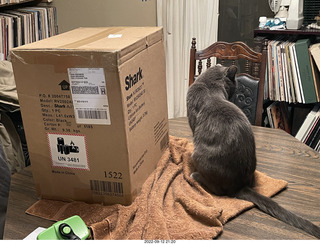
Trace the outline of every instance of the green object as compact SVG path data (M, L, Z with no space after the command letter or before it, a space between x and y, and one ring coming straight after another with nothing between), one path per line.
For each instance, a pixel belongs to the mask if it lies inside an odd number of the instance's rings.
M67 235L70 234L72 229L68 226L66 226L62 229L64 233L65 234Z
M57 222L47 229L40 233L37 237L38 240L83 240L87 239L89 235L89 231L86 225L82 219L79 216L75 215L67 219L60 221Z
M311 65L310 58L309 50L310 40L308 39L301 39L296 41L295 46L297 60L300 76L303 93L305 99L305 103L313 103L317 102L317 100L314 82Z

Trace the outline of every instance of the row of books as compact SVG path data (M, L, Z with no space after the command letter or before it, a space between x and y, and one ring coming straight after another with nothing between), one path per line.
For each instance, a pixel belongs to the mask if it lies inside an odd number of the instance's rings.
M315 62L314 52L318 51L313 47L320 44L314 44L310 46L310 39L301 39L296 41L284 40L281 37L277 39L269 41L268 46L267 71L265 97L277 101L283 101L291 103L314 103L320 101L320 84L319 77L320 63L318 67Z
M320 152L320 103L317 103L313 108L309 114L308 114L299 130L296 135L296 138L312 148L316 151Z
M272 128L281 129L285 131L290 134L291 134L291 126L289 120L290 115L289 114L288 104L284 102L275 101L270 104L266 109L268 122L267 124Z
M56 11L56 7L28 7L0 12L0 60L7 60L9 56L11 49L18 46L30 43L50 37L58 34Z

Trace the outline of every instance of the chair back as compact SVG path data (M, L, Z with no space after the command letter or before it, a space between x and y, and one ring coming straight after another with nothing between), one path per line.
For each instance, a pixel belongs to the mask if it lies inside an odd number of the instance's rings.
M257 52L252 49L246 44L242 42L235 42L231 43L220 41L214 43L208 47L202 50L196 50L196 38L193 38L191 44L190 55L189 86L194 82L198 75L200 75L204 68L203 62L205 62L205 67L207 68L211 67L212 62L211 58L216 58L217 63L219 63L225 66L233 65L237 65L240 71L236 78L238 82L238 88L231 100L233 102L246 114L251 124L261 126L262 122L262 118L264 94L265 78L266 70L267 40L265 40L262 46L261 52Z

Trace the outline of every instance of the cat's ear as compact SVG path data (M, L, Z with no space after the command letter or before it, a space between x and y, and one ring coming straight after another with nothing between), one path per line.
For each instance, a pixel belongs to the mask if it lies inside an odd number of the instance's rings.
M238 68L236 67L238 66L232 65L231 66L227 68L226 75L230 80L235 80L235 76L237 72Z

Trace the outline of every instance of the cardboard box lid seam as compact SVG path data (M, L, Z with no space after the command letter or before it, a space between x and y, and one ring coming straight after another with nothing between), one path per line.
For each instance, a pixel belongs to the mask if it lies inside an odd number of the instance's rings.
M124 28L110 28L94 28L99 32L85 37L80 40L71 40L64 44L59 43L59 38L65 34L69 34L68 32L47 39L17 47L11 50L12 55L19 59L23 59L22 55L18 54L24 51L41 52L53 52L54 55L59 55L57 51L61 53L66 52L66 54L73 52L81 53L82 52L107 53L111 53L115 54L119 65L125 62L140 52L157 43L163 41L163 36L162 27L145 27L148 31L149 35L143 35L141 34L131 38L127 38L128 33L124 33L123 37L109 39L108 36L110 33L119 33L128 29L134 31L137 27ZM81 27L75 30L90 30L93 28L87 28ZM120 40L125 40L121 45ZM114 29L118 30L115 32Z
M22 50L68 50L72 51L79 50L94 50L106 52L120 52L127 49L129 47L136 45L139 43L146 46L149 46L163 39L162 27L145 27L146 30L148 30L148 35L142 34L129 38L126 36L130 33L125 33L121 36L117 38L108 38L108 34L115 33L115 34L120 32L113 32L108 28L87 28L81 27L75 30L89 30L95 29L98 33L89 35L80 39L72 40L61 42L60 39L64 40L63 36L69 34L68 32L35 42L23 45L12 49L13 51ZM120 28L120 30L127 31L135 31L136 27L129 28ZM69 32L74 34L74 30ZM104 29L101 31L99 30Z

